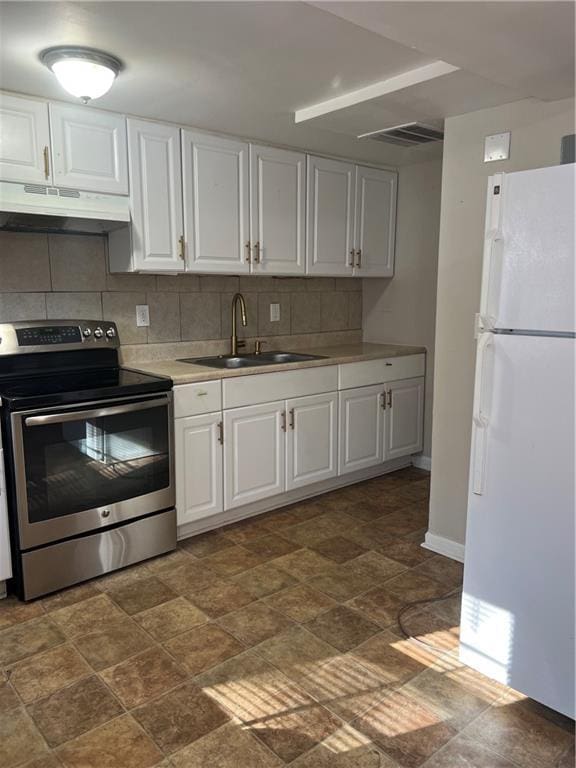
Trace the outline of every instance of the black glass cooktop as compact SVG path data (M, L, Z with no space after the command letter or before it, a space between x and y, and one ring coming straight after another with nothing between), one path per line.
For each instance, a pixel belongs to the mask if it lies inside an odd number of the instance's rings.
M86 371L69 371L43 375L37 374L25 377L16 376L0 380L0 395L3 404L13 410L21 410L25 408L73 403L165 391L172 389L172 381L167 378L153 376L121 368L100 368Z

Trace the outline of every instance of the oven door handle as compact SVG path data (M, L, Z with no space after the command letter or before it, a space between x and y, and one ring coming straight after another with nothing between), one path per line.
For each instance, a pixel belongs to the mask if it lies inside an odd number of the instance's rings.
M26 426L40 426L81 420L102 417L148 409L169 404L169 399L166 397L156 399L143 401L132 403L89 410L84 410L26 417L25 422Z

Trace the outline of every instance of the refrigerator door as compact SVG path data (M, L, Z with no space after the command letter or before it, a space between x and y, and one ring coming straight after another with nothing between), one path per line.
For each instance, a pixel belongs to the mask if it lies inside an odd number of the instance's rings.
M460 657L463 662L485 674L569 716L574 718L574 602L575 408L574 401L576 340L565 338L482 334L478 350L463 596Z
M574 289L575 283L575 247L574 240L576 167L572 164L498 175L490 178L488 188L482 293L480 315L484 327L548 332L575 332L576 326Z

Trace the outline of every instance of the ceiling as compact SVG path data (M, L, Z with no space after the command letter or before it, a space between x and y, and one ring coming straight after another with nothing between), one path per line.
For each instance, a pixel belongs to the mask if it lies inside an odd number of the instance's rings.
M68 100L53 76L37 60L42 48L60 44L82 44L100 48L120 57L126 66L111 91L93 106L296 147L392 165L414 162L441 153L441 145L405 149L355 137L362 133L417 119L428 121L532 96L557 99L573 90L573 26L568 25L570 3L497 3L343 2L335 3L265 2L1 2L0 7L0 88L48 98ZM332 100L371 86L394 83L406 73L422 71L441 59L460 70L367 99L361 90L347 107L335 109ZM326 102L319 115L296 124L294 112Z

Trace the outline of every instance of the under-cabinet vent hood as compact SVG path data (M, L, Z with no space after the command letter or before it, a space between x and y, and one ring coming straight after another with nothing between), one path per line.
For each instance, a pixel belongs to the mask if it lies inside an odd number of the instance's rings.
M408 147L444 140L443 129L417 122L413 122L359 135L358 139L369 139L401 146Z
M125 196L86 192L65 188L47 186L40 184L23 184L7 182L0 182L0 229L15 231L33 231L91 233L105 233L126 225L130 220L129 198Z

